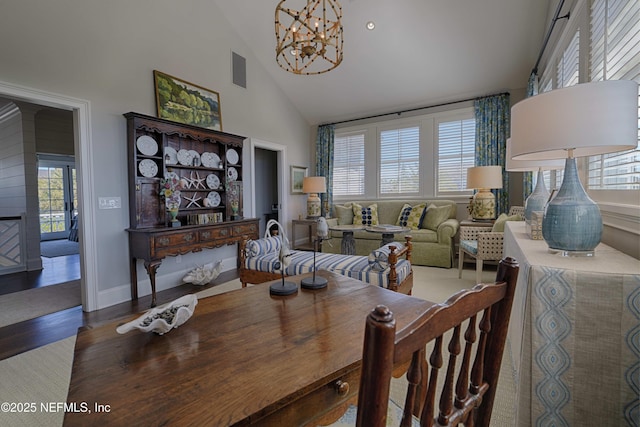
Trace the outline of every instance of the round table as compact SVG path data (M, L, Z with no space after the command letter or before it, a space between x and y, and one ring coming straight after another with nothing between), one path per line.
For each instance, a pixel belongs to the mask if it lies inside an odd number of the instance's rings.
M354 231L366 228L362 225L338 225L336 226L329 227L329 230L342 231L341 253L345 255L356 255L355 246Z
M381 247L385 245L393 242L395 238L395 233L405 233L411 230L409 227L395 226L371 226L364 229L369 232L380 233L382 236Z

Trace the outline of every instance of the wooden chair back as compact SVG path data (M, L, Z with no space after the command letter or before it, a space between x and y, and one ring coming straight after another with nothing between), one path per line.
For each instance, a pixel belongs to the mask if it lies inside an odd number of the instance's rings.
M363 354L362 372L358 400L357 427L385 427L389 401L390 383L394 367L410 364L407 373L408 385L401 426L412 426L412 416L419 418L421 426L449 426L462 424L468 426L489 426L506 338L519 266L513 258L504 258L499 265L495 284L478 284L474 288L456 293L443 303L434 305L397 333L393 314L386 306L378 306L367 316ZM443 365L443 343L446 347L448 360L441 388L437 386L439 374ZM432 342L433 348L427 361L426 352L427 344ZM461 334L465 349L461 349Z

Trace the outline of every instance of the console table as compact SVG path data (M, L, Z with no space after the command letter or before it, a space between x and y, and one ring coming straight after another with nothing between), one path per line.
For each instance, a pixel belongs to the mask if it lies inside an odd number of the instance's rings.
M207 248L213 248L240 243L244 236L250 239L257 239L259 232L258 219L245 219L207 225L186 226L175 228L157 228L127 229L129 237L131 291L132 300L138 299L137 281L137 260L142 259L151 282L152 294L152 307L156 306L156 282L155 278L157 270L166 256L175 256L198 251Z
M638 394L640 359L640 261L603 244L597 245L594 257L565 257L549 254L545 240L532 240L527 236L523 222L506 222L503 255L513 257L520 263L520 270L509 330L509 339L513 355L518 391L518 426L635 425L640 409Z

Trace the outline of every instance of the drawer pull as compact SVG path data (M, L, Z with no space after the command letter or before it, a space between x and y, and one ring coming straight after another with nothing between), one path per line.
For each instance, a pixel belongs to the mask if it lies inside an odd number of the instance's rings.
M220 235L223 236L227 236L228 234L228 229L223 229L221 230L220 231Z
M204 239L208 239L211 238L211 232L207 231L206 231L202 233L202 235Z
M194 236L191 234L186 234L188 235L184 235L183 238L184 241L188 242L192 241Z
M340 380L338 380L334 382L333 386L336 391L340 396L344 396L349 393L349 389L350 387L348 382Z
M170 239L165 237L162 237L158 239L158 245L163 246L168 246L170 242Z

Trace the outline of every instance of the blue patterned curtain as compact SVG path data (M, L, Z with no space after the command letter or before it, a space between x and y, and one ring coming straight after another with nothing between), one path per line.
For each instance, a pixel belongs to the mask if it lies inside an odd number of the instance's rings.
M326 178L327 192L320 195L321 199L321 214L326 217L331 212L333 191L332 192L333 172L334 142L335 126L331 124L319 126L317 131L315 172L316 176L323 176Z
M496 198L496 215L509 211L509 199L508 201L509 187L508 174L504 172L506 156L506 140L510 132L510 98L508 93L477 99L474 103L476 126L475 166L487 166L498 165L503 167L503 189L492 190Z
M524 172L523 175L523 201L527 199L533 190L533 172ZM526 96L527 98L538 94L538 83L538 77L533 71L529 78Z

